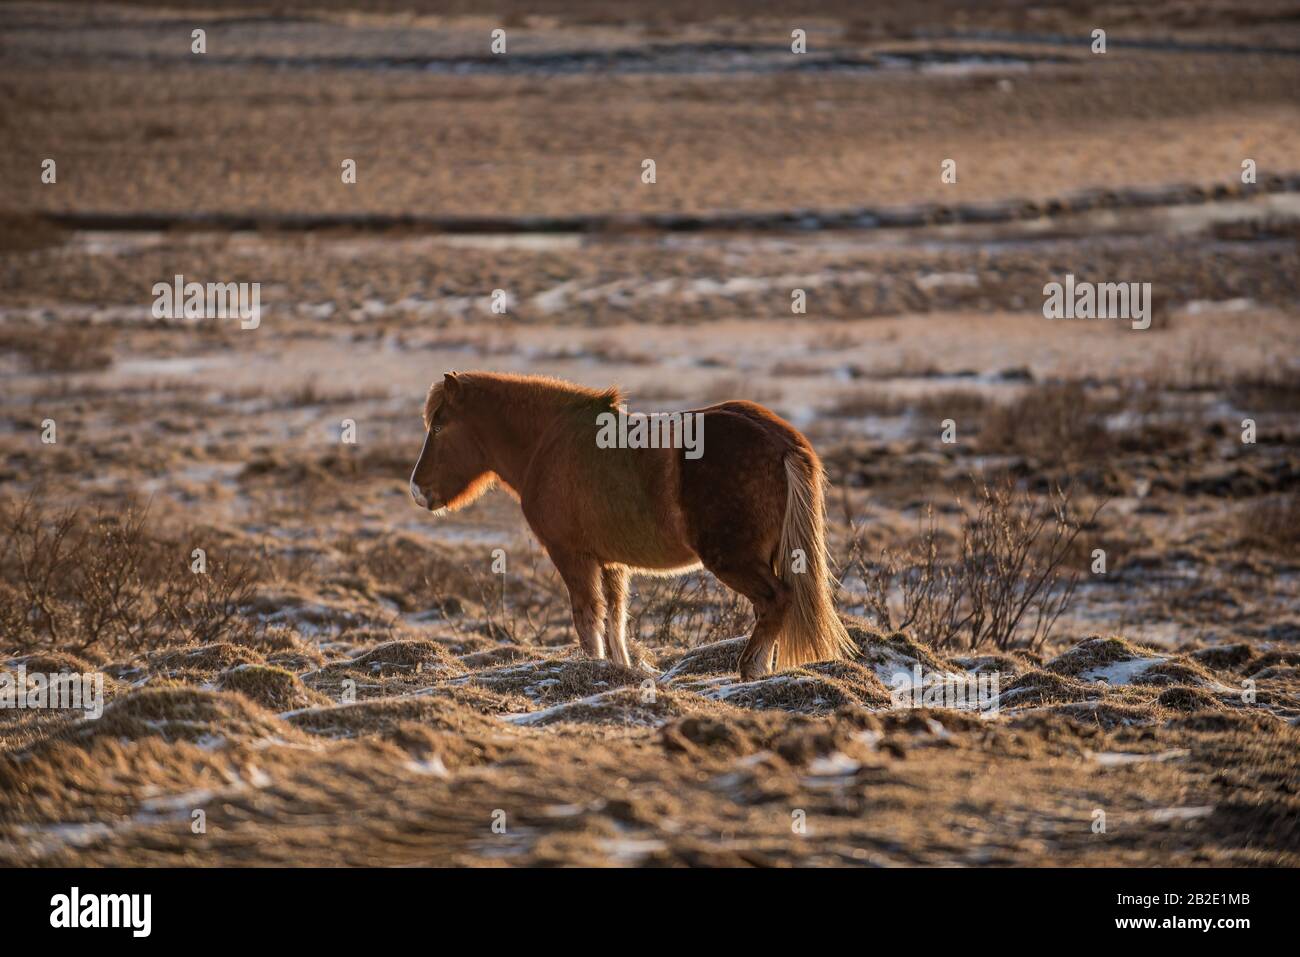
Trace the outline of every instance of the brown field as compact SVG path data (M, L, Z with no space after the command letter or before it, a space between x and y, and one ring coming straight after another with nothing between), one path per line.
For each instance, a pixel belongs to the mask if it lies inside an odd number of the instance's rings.
M180 1L152 5L0 4L0 674L102 674L104 714L0 707L0 865L1298 865L1300 850L1300 9L1281 2L1113 7L995 3L975 14L935 0L877 16L838 2L804 20L766 4L507 3L491 18L470 4L391 0L362 15L333 0L277 3L276 11ZM635 581L630 611L638 668L581 658L563 587L506 493L437 519L409 500L425 389L451 368L540 373L627 390L636 410L677 410L734 397L765 403L806 432L826 462L835 595L859 654L742 683L733 670L750 608L706 575ZM1098 282L1151 282L1153 322L1044 319L1043 286L1067 275ZM203 282L261 282L262 321L154 319L152 285L178 275ZM998 708L908 707L890 693L914 669L955 679L997 675ZM1041 569L1052 619L978 631L954 622L978 594L1022 594ZM1081 40L1093 26L1107 26L1112 49L1095 56ZM789 62L792 28L808 30L810 61ZM577 216L602 228L557 231L537 218ZM978 560L1019 544L1026 562L1011 568ZM502 25L509 55L490 57L487 35ZM207 29L208 54L189 53L194 27ZM791 290L807 292L807 314L791 314ZM958 183L939 180L945 158L957 159ZM43 159L57 159L57 183L41 183ZM1244 158L1256 160L1258 183L1240 182ZM640 182L642 159L656 160L657 182ZM304 229L302 216L350 221Z

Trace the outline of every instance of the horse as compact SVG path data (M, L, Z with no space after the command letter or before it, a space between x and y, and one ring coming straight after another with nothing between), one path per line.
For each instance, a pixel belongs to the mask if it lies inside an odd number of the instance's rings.
M629 575L678 575L704 568L752 604L756 623L738 661L744 681L809 662L851 657L855 648L833 606L825 545L823 464L805 436L766 407L738 399L694 410L702 441L694 454L669 442L646 448L601 441L602 423L626 424L625 398L619 389L590 389L550 377L484 372L449 372L429 388L423 409L424 443L409 482L414 503L438 516L466 507L499 483L519 502L526 521L567 587L581 650L590 657L632 668L625 627Z

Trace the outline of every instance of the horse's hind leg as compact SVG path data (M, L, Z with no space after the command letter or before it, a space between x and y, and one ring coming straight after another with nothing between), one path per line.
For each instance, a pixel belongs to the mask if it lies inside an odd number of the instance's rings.
M551 557L570 593L574 621L581 645L585 653L594 658L601 659L605 657L603 634L606 616L606 605L600 564L592 557L552 553Z
M760 561L731 564L711 564L705 560L705 567L726 585L749 599L753 606L756 619L754 630L740 657L739 674L745 680L752 680L771 672L777 644L790 602L789 588L776 576L771 567Z
M631 667L631 660L626 639L626 603L629 572L626 566L618 565L607 565L602 570L602 584L606 607L606 613L604 637L607 650L612 661L624 667Z

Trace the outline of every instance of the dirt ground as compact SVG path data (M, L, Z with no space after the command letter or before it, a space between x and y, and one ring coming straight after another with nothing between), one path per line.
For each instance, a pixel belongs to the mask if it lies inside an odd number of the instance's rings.
M739 12L726 4L507 4L499 21L454 4L386 3L363 15L320 0L279 6L16 3L0 6L0 519L0 674L102 674L104 713L0 707L0 863L12 865L1286 865L1300 864L1300 178L1300 12L1285 3L1111 6L991 4L977 16L937 1L878 16L831 4L815 19ZM705 575L636 581L630 609L637 668L581 658L562 585L505 492L441 519L415 508L407 490L426 387L450 368L539 373L628 390L634 409L673 411L734 397L764 402L808 434L827 464L830 554L857 655L741 683L733 670L750 609ZM1055 487L1069 487L1078 530L1060 569L1078 583L1046 640L968 643L898 623L906 591L886 585L887 621L875 599L891 555L913 554L933 521L940 563L956 568L978 494L971 477L1013 483L1035 514L1049 514ZM1065 278L1151 283L1153 322L1045 319L1043 285ZM261 323L154 318L154 284L175 277L261 284ZM383 229L386 217L624 215L629 228L610 233ZM897 695L899 675L998 680L996 707L911 707ZM246 212L283 217L334 212L368 218L365 229L199 229L195 216ZM679 231L655 216L771 213L789 228ZM926 209L918 223L817 229L819 210ZM133 228L74 229L58 216L96 213ZM984 222L934 212L960 206L1017 210ZM788 53L793 28L808 30L808 61ZM506 28L510 53L491 56L488 32ZM1108 28L1108 53L1088 50L1093 26ZM207 29L207 54L189 52L193 28ZM41 183L42 159L57 159L57 183ZM957 183L941 182L940 163L957 160ZM211 568L190 575L196 548Z

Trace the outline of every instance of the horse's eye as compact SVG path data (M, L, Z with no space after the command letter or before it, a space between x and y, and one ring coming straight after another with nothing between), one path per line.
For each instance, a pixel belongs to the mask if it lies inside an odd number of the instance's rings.
M441 426L437 425L435 425L432 430L435 434L441 431Z

